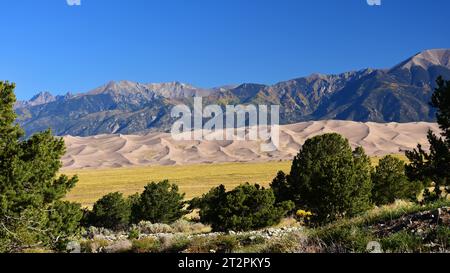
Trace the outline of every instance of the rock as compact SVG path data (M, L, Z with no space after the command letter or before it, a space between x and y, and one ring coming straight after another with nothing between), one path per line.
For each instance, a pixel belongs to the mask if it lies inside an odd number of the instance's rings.
M380 243L379 242L371 241L373 242L369 242L366 249L369 253L378 254L383 253L382 247Z
M67 252L70 253L76 254L81 253L81 246L79 242L73 241L71 242L69 242L66 247Z

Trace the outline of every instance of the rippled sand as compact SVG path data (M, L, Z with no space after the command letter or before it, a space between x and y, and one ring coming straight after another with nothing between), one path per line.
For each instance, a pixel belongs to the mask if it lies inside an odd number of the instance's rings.
M331 121L316 121L280 126L280 150L273 152L261 152L261 143L257 141L206 141L180 141L174 140L169 133L152 133L145 135L103 135L88 137L76 137L68 136L64 137L67 147L67 152L63 159L64 169L102 168L156 165L179 165L209 163L238 162L256 162L292 159L298 152L305 140L311 137L325 133L336 132L348 138L353 147L363 146L368 154L372 156L379 156L389 154L398 154L416 147L419 142L426 148L428 147L426 136L428 130L439 132L438 124L421 122L417 123L363 123L347 121Z

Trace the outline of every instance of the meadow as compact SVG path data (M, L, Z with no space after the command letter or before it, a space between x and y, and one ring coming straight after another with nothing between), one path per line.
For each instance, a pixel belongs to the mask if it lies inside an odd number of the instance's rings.
M231 189L243 183L257 183L263 186L268 187L279 170L289 173L291 166L291 161L277 161L275 162L251 163L229 163L174 166L158 166L106 169L67 170L62 173L70 176L74 175L78 175L79 181L76 186L67 196L67 200L80 203L86 207L92 206L94 202L104 195L113 192L119 192L123 193L127 196L142 191L145 185L151 182L157 182L167 179L172 183L178 184L181 192L186 194L185 198L188 199L199 196L207 192L212 188L221 184L225 185L227 189ZM372 163L376 166L381 157L372 157ZM406 157L402 155L395 155L405 161Z
M77 170L63 171L67 175L78 175L79 181L74 189L68 194L66 199L70 201L78 202L87 207L92 206L94 202L104 195L113 192L123 192L126 196L142 191L145 185L153 181L157 182L163 180L167 179L172 183L176 183L179 187L181 192L186 194L185 198L188 199L204 194L214 187L224 183L228 190L246 182L253 183L257 183L263 186L268 186L276 175L279 170L289 172L291 165L291 161L285 161L281 162L249 163L233 163L174 166L155 166L111 169Z

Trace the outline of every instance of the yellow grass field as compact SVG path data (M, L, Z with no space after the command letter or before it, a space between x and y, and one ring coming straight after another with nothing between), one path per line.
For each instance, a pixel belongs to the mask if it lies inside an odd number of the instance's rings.
M406 162L409 162L408 158L403 154L394 154L396 155L391 155L397 158ZM375 157L371 157L372 164L375 166L379 164L378 163L382 158L383 157L373 156Z
M67 196L67 200L81 203L84 206L92 206L94 202L104 195L113 192L121 192L126 195L130 195L142 191L145 185L153 181L157 182L166 179L180 187L180 191L186 193L186 199L190 199L208 192L213 187L224 184L229 190L245 182L256 183L267 187L280 169L288 173L292 163L287 161L284 162L250 163L232 163L201 165L171 166L159 166L128 168L89 170L80 170L66 171L63 173L70 176L77 174L80 180L76 186Z
M95 201L106 194L113 192L123 192L126 196L142 191L145 185L153 181L157 182L166 179L180 187L180 191L186 193L186 199L190 199L201 195L207 192L212 188L221 184L225 185L227 189L231 189L245 182L256 183L267 187L276 175L279 170L289 173L291 166L291 161L285 161L281 162L249 163L231 163L177 166L158 166L127 168L65 171L64 174L71 176L78 175L79 181L75 188L67 196L67 200L81 203L84 206L88 207L92 206ZM379 157L373 157L372 161L374 165L378 165ZM399 155L395 155L404 161L406 157Z

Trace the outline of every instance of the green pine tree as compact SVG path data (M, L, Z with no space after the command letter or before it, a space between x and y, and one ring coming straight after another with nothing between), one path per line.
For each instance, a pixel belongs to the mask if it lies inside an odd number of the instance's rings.
M129 201L125 198L124 198L122 193L116 192L105 195L94 204L92 212L90 212L88 217L90 226L101 227L117 230L124 229L129 225L131 213L131 205Z
M388 155L381 159L378 165L372 175L373 188L372 193L372 199L376 205L385 205L390 204L399 199L415 199L421 189L420 185L417 183L411 183L405 173L405 162L392 156Z
M0 250L7 251L19 251L24 248L32 247L55 246L64 236L51 236L59 231L49 224L52 213L61 206L53 207L77 182L77 177L70 178L64 175L56 175L62 166L60 159L65 152L65 145L62 138L53 137L50 131L39 133L28 139L23 139L24 133L16 122L16 115L14 111L15 98L14 91L15 85L7 82L0 82Z
M214 231L226 231L231 230L240 231L244 231L272 226L279 223L281 218L285 216L287 212L293 209L294 205L291 201L282 202L277 204L273 190L263 188L258 185L251 185L247 183L237 187L233 190L229 192L225 192L225 187L222 185L213 189L201 198L197 198L191 201L191 208L200 208L200 220L204 223L211 224Z
M426 152L420 145L412 151L407 151L406 155L411 163L406 166L406 173L411 181L419 181L424 182L427 187L430 183L434 183L435 189L432 194L427 190L425 196L428 201L432 201L444 197L442 194L442 188L443 186L448 194L450 191L449 185L450 181L450 81L445 81L441 76L437 80L437 86L431 100L431 105L437 109L437 121L442 131L442 138L431 131L428 132L428 140L430 144L430 152Z
M132 209L132 218L135 223L142 221L149 221L153 223L165 223L167 224L175 222L188 212L184 209L184 194L180 194L178 186L175 184L170 184L168 180L165 180L158 183L153 182L147 185L144 191L140 196L138 200L133 200Z
M358 148L353 152L347 139L338 134L324 134L307 140L299 153L294 159L292 166L291 172L287 178L291 196L289 199L294 201L297 208L309 210L314 213L313 222L321 224L330 222L340 218L352 216L367 210L371 207L371 192L372 186L370 174L372 169L369 157L364 152L363 148Z

